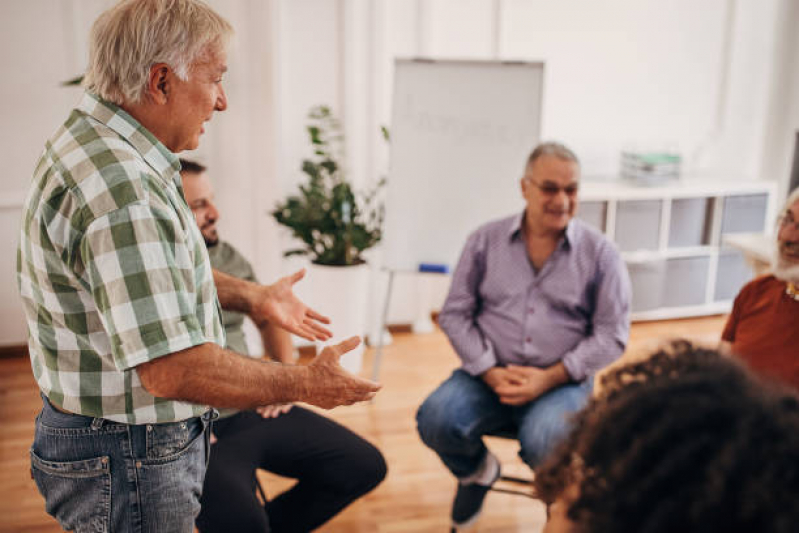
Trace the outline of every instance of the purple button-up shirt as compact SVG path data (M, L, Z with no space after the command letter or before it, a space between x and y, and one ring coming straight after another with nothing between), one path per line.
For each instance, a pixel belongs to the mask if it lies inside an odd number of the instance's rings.
M620 356L628 340L631 290L628 272L615 246L596 230L578 219L571 220L563 237L540 271L536 272L528 255L522 229L524 213L484 224L469 236L453 277L451 287L438 321L462 361L462 368L472 375L478 375L493 367L512 364L546 368L561 361L574 381L582 381Z

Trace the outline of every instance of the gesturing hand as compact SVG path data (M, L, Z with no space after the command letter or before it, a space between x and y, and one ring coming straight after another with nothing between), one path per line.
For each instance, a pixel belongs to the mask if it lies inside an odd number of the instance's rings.
M259 326L267 322L271 322L292 333L309 340L326 340L333 336L331 332L320 324L330 324L329 319L310 308L297 298L293 291L293 285L303 278L306 270L302 269L291 275L281 278L273 284L259 287L259 292L252 310L251 317Z
M340 405L349 405L354 403L371 399L381 387L380 384L352 375L339 365L339 360L341 356L357 347L361 340L357 337L352 337L338 344L325 347L321 352L307 367L310 373L307 393L303 399L308 403L327 409L331 409Z

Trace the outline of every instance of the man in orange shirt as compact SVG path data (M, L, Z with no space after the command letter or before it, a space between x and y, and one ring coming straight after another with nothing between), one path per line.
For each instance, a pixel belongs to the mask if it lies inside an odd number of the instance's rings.
M799 391L799 189L795 189L789 196L780 215L777 237L777 247L773 262L773 273L756 279L744 286L736 298L732 312L722 334L722 345L744 361L757 373L787 384Z

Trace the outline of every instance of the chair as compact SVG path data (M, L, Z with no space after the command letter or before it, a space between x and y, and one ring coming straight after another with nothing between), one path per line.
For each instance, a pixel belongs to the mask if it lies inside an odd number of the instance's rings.
M527 478L516 476L501 474L497 481L491 488L491 491L522 496L533 499L538 499L532 486L532 478ZM517 428L513 426L508 426L495 431L488 433L487 436L503 439L507 439L518 440Z
M500 471L500 476L489 490L495 492L526 497L532 499L538 499L533 487L532 486L532 478L526 478L502 474ZM515 426L508 426L492 432L487 433L485 436L503 439L507 439L518 440L517 429ZM454 526L450 529L450 533L457 533L458 529ZM547 520L549 517L549 508L547 505Z

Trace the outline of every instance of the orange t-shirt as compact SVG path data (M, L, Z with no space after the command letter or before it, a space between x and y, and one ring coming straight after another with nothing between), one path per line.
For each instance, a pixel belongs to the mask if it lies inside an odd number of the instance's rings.
M769 275L757 278L743 287L735 300L732 312L722 334L722 340L732 343L733 351L757 373L786 383L799 391L799 303L785 292L786 283Z

